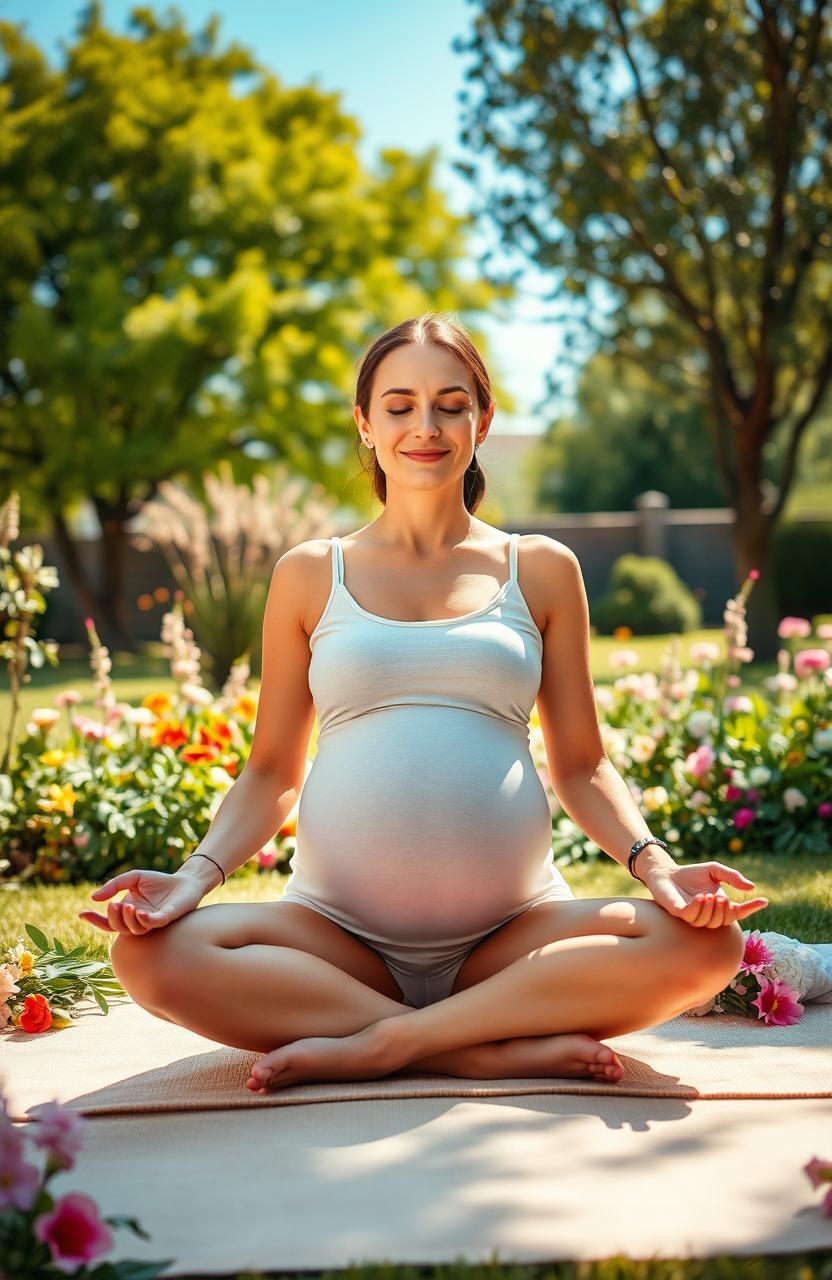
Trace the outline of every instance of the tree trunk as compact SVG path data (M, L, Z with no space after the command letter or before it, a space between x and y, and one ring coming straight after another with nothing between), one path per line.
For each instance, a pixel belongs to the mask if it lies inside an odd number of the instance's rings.
M774 561L771 535L774 527L765 512L759 509L743 516L736 511L732 533L738 582L741 587L751 569L758 569L760 576L754 583L747 601L746 612L748 631L747 645L754 651L754 661L775 661L781 643L777 633L779 609L774 578Z
M112 652L117 649L135 652L135 640L130 634L126 619L124 572L127 541L124 525L127 513L119 520L117 516L105 514L102 524L104 535L98 545L100 571L98 588L90 580L62 512L56 510L53 514L53 532L66 566L67 573L83 617L92 617L101 640ZM84 631L77 639L82 643L87 639Z

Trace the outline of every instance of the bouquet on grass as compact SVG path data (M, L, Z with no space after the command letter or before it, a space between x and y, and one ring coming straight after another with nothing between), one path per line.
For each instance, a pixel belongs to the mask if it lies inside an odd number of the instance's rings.
M724 989L705 1003L685 1011L686 1016L700 1016L710 1013L731 1013L758 1019L768 1025L779 1026L792 1025L801 1019L804 1009L802 1001L824 999L832 992L832 973L820 953L798 940L778 933L753 930L745 934L745 948L739 971Z
M29 948L22 937L5 951L4 962L0 964L0 1030L16 1028L31 1033L68 1027L84 1010L76 1007L94 1000L103 1013L108 1013L107 997L128 999L127 993L113 973L109 960L89 959L84 943L67 952L56 937L51 945L40 929L27 922L25 929L33 945Z
M5 1098L0 1091L0 1280L45 1280L49 1276L71 1275L81 1280L152 1280L169 1267L174 1260L105 1262L90 1270L87 1264L113 1248L114 1240L110 1227L127 1227L146 1240L150 1238L135 1218L118 1216L100 1218L97 1202L82 1192L71 1192L56 1199L47 1185L58 1171L73 1168L87 1120L57 1102L45 1103L31 1123L16 1126L9 1117ZM42 1169L28 1159L25 1147L31 1129L33 1144L47 1152Z

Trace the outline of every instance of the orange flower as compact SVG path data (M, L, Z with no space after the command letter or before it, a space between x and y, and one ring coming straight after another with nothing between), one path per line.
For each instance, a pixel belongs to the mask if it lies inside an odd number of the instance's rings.
M729 849L732 853L737 853L741 851L743 847L743 841L741 838L735 837L730 840L728 845Z
M166 693L158 693L147 695L143 700L141 705L150 709L160 718L172 710L173 703L171 696Z
M188 742L188 734L184 732L180 723L176 721L159 720L152 727L151 741L154 746L168 746L176 748Z
M201 742L223 748L231 742L232 732L227 722L223 719L214 719L206 726L199 726L199 737Z
M239 762L238 758L231 758L226 761L222 762L222 766L230 776L234 777L236 774Z
M792 750L787 753L786 760L789 765L796 765L802 763L804 759L804 753L800 750Z
M61 785L51 784L47 787L48 797L37 800L38 807L47 812L61 812L68 816L72 816L74 811L74 803L78 799L78 795L69 783Z
M617 640L623 640L630 639L633 634L631 629L624 625L614 628L613 637Z
M232 710L232 714L246 720L251 721L255 718L257 707L257 702L255 698L247 694L243 694L240 698L235 706Z
M288 817L278 831L278 835L283 836L295 835L297 827L297 813Z
M51 1009L45 997L41 993L27 995L24 999L24 1007L16 1021L16 1025L26 1032L33 1033L41 1032L51 1027L53 1021Z
M218 747L210 745L191 745L183 749L180 753L181 759L188 763L197 763L214 761L218 754Z

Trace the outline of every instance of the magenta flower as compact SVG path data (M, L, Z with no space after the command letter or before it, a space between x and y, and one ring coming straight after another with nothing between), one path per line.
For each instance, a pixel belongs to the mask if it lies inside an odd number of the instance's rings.
M795 991L780 979L762 978L761 989L757 997L749 1003L758 1009L759 1015L766 1025L787 1026L799 1021L804 1011L804 1007L796 997Z
M756 812L753 808L739 808L733 815L733 825L738 829L743 829L751 825L755 821Z
M819 816L825 818L832 815L832 802L822 802L818 807L817 811Z
M746 971L755 974L772 962L774 958L773 954L763 940L759 930L754 930L747 934L742 962L740 967Z
M733 801L743 798L744 793L742 789L733 785L729 785L726 787L725 798L728 801Z
M56 1269L66 1274L70 1274L113 1247L113 1235L107 1225L99 1218L98 1207L93 1199L84 1193L68 1193L55 1203L53 1209L34 1218L33 1231L37 1239L48 1244L52 1254L52 1261Z
M56 1167L71 1169L74 1165L76 1155L84 1140L84 1130L88 1124L86 1120L62 1104L53 1101L43 1104L40 1115L34 1118L34 1140L37 1145L47 1149L50 1158Z

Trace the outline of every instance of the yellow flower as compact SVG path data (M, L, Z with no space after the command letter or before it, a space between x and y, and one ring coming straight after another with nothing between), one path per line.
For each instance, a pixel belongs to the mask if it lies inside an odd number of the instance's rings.
M69 816L73 815L73 806L79 796L69 783L61 785L49 784L48 791L49 799L38 799L38 807L47 812L59 811Z
M729 850L733 853L737 853L741 851L743 847L743 840L738 837L733 837L729 842Z
M809 726L805 719L800 718L794 721L794 726L795 731L802 733L807 731Z
M29 975L32 971L34 958L32 953L27 950L23 950L17 958L16 963L22 975Z
M53 749L43 753L38 757L39 761L45 765L52 767L60 767L68 760L73 758L73 754L61 749Z
M231 714L245 720L250 721L254 720L257 708L257 702L255 698L247 694L243 694L239 699L233 709Z

